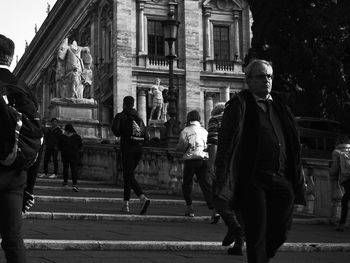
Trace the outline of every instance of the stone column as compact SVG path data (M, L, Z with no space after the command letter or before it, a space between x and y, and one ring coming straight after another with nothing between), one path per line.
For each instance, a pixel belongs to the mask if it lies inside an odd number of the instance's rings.
M142 88L138 88L137 93L137 110L139 115L145 124L146 126L147 124L147 112L146 95L146 89Z
M238 10L233 10L233 14L234 32L234 52L233 56L239 60L241 59L240 50L240 37L239 22L240 14Z
M220 90L220 102L227 102L230 98L230 87L228 86L224 87L223 86Z
M138 31L139 43L139 47L138 54L141 55L145 54L146 53L145 48L145 27L144 12L145 4L146 0L138 0L139 4L138 15Z
M204 12L205 22L204 20L205 26L205 31L204 29L205 35L205 58L206 60L210 60L212 58L211 53L212 53L211 40L211 34L210 21L209 19L211 15L212 9L210 6L204 8Z
M206 129L208 127L208 123L211 116L211 112L213 108L213 98L215 95L215 93L210 92L206 92L205 95L205 125Z

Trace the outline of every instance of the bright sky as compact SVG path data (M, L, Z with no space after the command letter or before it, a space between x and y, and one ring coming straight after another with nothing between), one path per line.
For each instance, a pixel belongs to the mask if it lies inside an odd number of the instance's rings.
M25 47L25 41L27 41L29 45L35 34L35 25L36 23L38 31L47 16L47 8L49 3L51 10L57 0L0 0L0 8L1 12L0 19L0 33L13 40L15 44L15 53L13 61L11 65L11 70L15 69L16 63L16 56L18 56L18 61L24 53Z

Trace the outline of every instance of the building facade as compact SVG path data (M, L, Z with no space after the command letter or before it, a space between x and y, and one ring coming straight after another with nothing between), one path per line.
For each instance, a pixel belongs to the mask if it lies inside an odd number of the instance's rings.
M150 89L159 77L163 86L168 86L169 80L168 62L166 58L168 46L164 38L163 22L167 20L169 11L175 12L175 17L180 23L177 39L174 48L177 58L174 63L174 84L178 91L177 107L179 121L184 124L187 111L198 110L202 116L203 124L207 123L214 104L219 101L227 101L233 93L243 89L245 85L242 67L242 61L250 46L251 36L251 17L248 4L243 0L88 0L84 1L74 0L58 0L15 68L14 73L26 81L39 99L41 115L47 120L53 117L50 108L51 100L59 95L57 80L57 53L62 40L67 37L70 43L74 40L81 46L89 46L92 58L93 83L89 90L84 91L85 97L94 98L98 105L96 118L99 122L99 136L106 138L110 136L109 127L115 113L122 110L122 99L129 94L136 98L138 112L146 124L150 114Z

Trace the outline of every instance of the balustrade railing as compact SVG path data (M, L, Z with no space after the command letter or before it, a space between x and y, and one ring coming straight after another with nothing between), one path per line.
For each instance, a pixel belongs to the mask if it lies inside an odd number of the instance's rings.
M339 185L330 181L329 172L329 160L303 158L303 162L304 172L307 184L306 195L307 206L297 206L295 211L306 215L331 218L332 219L339 218L341 194ZM144 147L142 158L135 171L135 176L140 183L151 188L168 190L168 192L174 192L181 193L183 167L183 163L181 154L177 153L172 149L168 149L164 147ZM122 187L122 174L121 155L119 145L114 144L92 143L84 143L82 161L82 171L79 179L92 179L106 181ZM194 193L199 193L200 190L196 180L194 186Z

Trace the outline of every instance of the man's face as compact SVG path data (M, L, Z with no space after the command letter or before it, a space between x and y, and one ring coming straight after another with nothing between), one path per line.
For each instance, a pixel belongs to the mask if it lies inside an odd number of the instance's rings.
M54 128L58 126L58 122L55 120L54 120L51 122L52 126L53 128L54 126Z
M269 66L264 64L257 64L252 70L251 75L247 81L250 91L254 94L259 97L264 98L271 92L272 86L273 72L272 67Z

